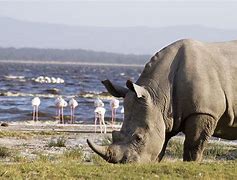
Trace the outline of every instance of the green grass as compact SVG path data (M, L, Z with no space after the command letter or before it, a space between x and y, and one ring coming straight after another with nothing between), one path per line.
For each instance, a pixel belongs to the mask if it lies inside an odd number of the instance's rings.
M112 142L112 138L109 136L105 136L103 140L102 141L101 145L103 146L110 145Z
M208 160L232 160L237 159L237 147L232 145L228 145L214 142L209 142L211 143L208 143L205 150L204 151L203 155L203 159ZM168 144L165 157L167 158L178 159L182 159L183 155L183 141L179 140L171 140Z
M237 175L237 160L231 160L233 159L237 159L237 150L236 146L226 145L214 143L209 143L204 153L204 159L203 163L187 162L182 162L183 144L182 140L173 139L169 142L166 153L166 158L160 163L140 164L113 165L106 162L96 154L90 154L86 157L82 148L77 148L63 151L63 154L46 154L43 152L35 150L34 154L38 157L32 160L22 156L19 152L0 146L0 158L4 158L6 157L11 160L10 162L0 161L0 179L236 179ZM65 147L66 143L66 139L64 136L58 137L50 140L48 145L52 147ZM107 137L101 142L103 145L110 144L111 138ZM27 137L33 135L33 134L27 135ZM45 135L44 133L39 135Z
M21 139L27 139L31 137L40 136L38 135L43 136L47 136L56 135L63 134L62 132L48 131L32 131L28 132L12 131L0 131L0 138L9 137L13 137Z
M9 157L11 154L10 150L8 148L0 146L0 158L2 158Z
M74 160L81 161L83 160L83 156L84 156L83 152L81 148L76 148L74 149L73 149L66 151L63 153L63 157L69 160Z
M111 164L95 165L85 165L78 162L67 160L61 161L58 163L47 161L38 160L31 163L5 164L0 164L0 179L7 179L159 179L157 178L164 179L235 179L237 176L237 161L216 162L208 163L190 163L178 162L172 163L172 162L148 164L144 164L138 165L139 164L116 165Z
M66 139L63 137L59 137L59 138L55 140L53 139L52 139L49 141L47 146L50 147L66 147L65 142L66 144Z

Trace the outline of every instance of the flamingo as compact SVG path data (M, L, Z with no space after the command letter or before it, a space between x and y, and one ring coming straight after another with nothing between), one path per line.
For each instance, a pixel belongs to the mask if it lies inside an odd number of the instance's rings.
M57 97L54 102L54 103L56 107L56 116L60 117L59 116L60 112L59 111L59 102L61 98L62 97Z
M95 112L94 110L95 116L95 134L96 132L96 124L98 119L99 121L101 133L103 132L102 123L104 127L104 132L106 135L106 125L104 119L104 117L106 110L104 107L96 107Z
M119 106L119 100L118 100L114 98L113 98L110 103L111 109L112 107L112 128L113 130L114 123L116 119L116 110Z
M120 111L121 114L123 114L123 121L124 119L124 107L123 105Z
M73 98L71 98L69 102L69 104L71 111L71 122L72 124L75 123L75 114L74 116L75 112L75 108L78 106L78 102Z
M60 123L63 123L64 125L64 119L63 108L67 106L67 102L60 96L61 97L57 97L55 101L55 104L57 108L57 112L56 112L59 117Z
M97 107L104 107L104 105L103 101L99 98L97 98L94 102L94 106Z
M38 109L41 102L39 97L35 97L32 99L33 113L33 120L37 121L38 119Z

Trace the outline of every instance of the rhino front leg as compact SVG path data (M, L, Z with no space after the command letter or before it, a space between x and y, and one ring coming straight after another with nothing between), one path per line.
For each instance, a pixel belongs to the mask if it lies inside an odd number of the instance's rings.
M173 132L171 133L166 133L166 136L164 144L162 149L156 160L159 162L162 160L165 154L165 153L167 146L168 143L171 138L177 134L177 132Z
M183 160L186 161L201 161L202 159L202 155L206 144L208 140L212 135L216 126L216 121L212 116L204 114L196 114L198 115L193 115L188 118L185 122L184 131L185 136L184 147Z
M168 138L166 137L164 144L161 151L156 160L156 161L160 162L163 158L164 157L166 148L168 143L170 139L171 138Z

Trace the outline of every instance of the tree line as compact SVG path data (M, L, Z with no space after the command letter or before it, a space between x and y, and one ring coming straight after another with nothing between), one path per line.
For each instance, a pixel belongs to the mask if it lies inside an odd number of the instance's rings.
M104 63L127 64L143 64L149 60L150 56L151 55L144 55L124 54L113 53L103 52L97 52L89 50L75 49L50 49L28 48L16 48L12 47L8 48L1 48L0 46L0 60L31 60L50 61L70 61L74 62L91 63Z

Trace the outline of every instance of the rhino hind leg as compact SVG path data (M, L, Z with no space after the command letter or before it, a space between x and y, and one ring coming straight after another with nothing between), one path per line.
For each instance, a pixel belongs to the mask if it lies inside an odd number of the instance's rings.
M198 115L193 115L186 119L184 129L185 138L184 145L183 160L186 161L201 161L203 152L208 140L212 135L216 126L216 121L212 116L205 114L196 114Z

